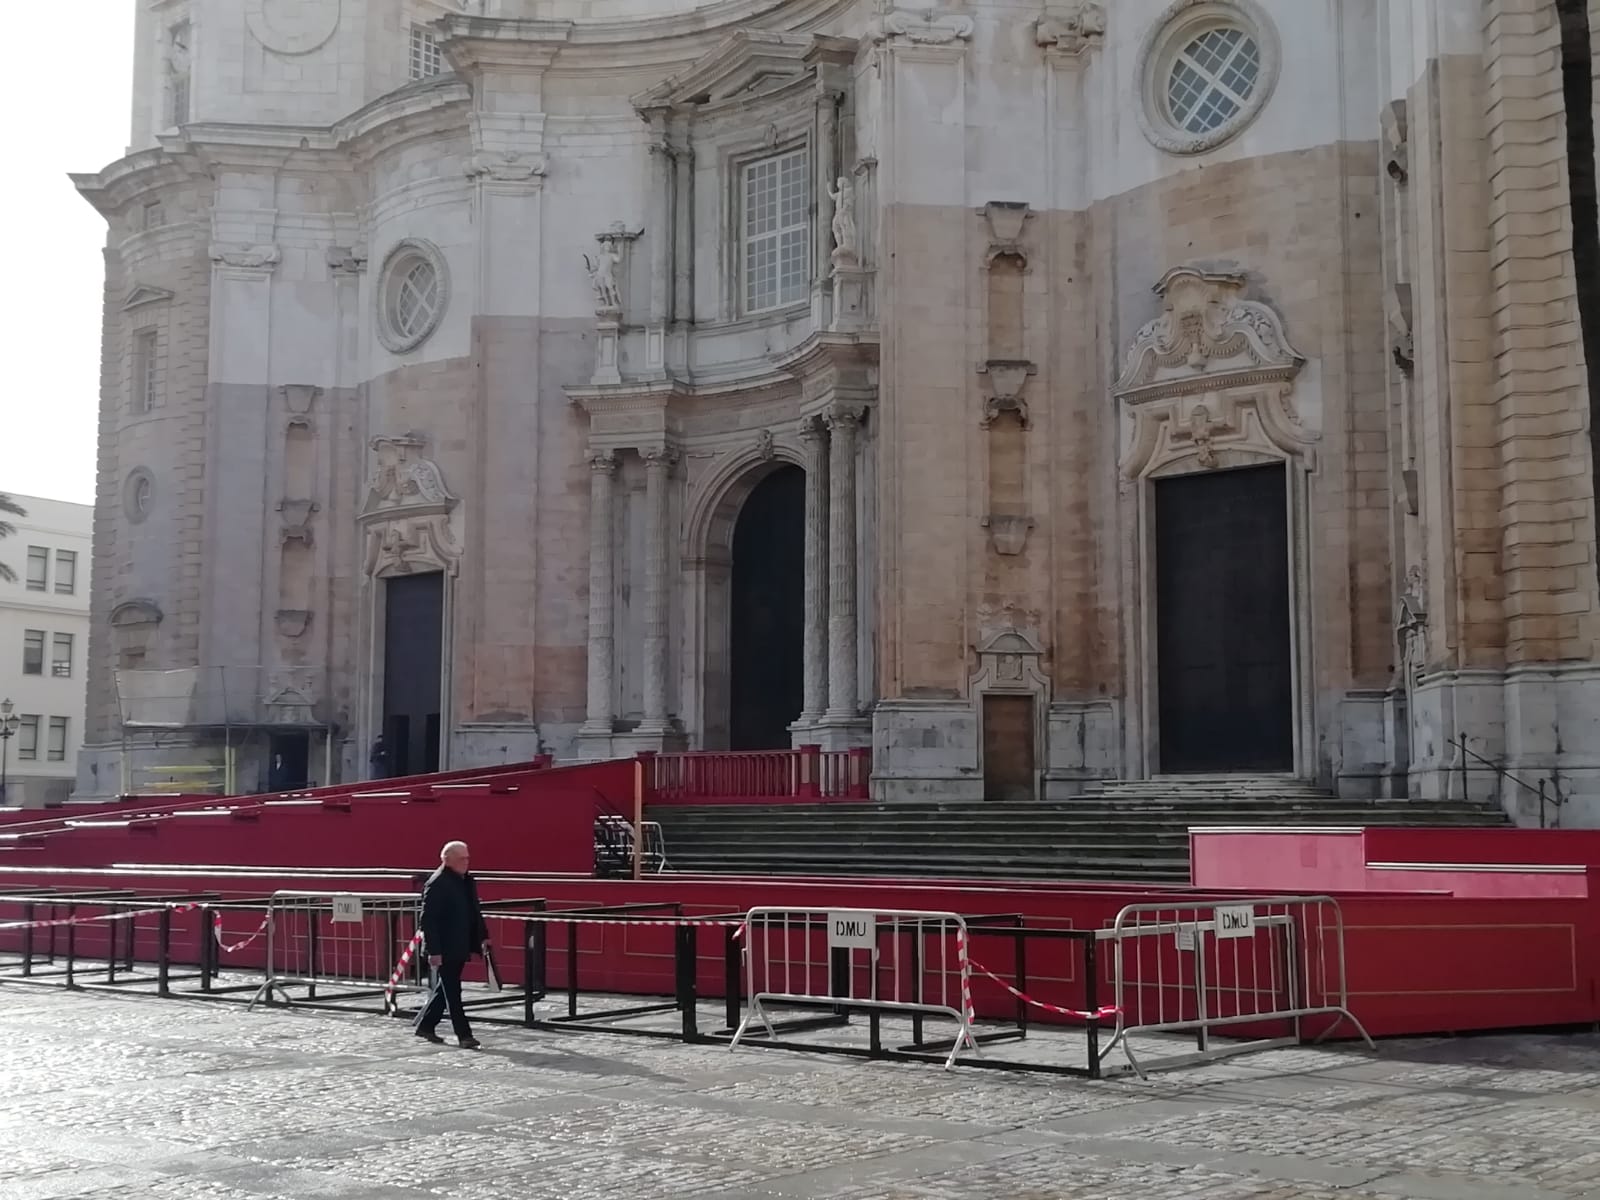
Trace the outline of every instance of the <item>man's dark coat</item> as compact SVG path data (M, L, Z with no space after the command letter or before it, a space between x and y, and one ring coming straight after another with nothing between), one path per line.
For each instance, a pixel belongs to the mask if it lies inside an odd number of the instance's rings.
M470 873L460 874L441 864L424 885L420 923L424 936L424 953L429 956L438 955L447 961L465 961L477 952L489 936L481 910L475 882Z

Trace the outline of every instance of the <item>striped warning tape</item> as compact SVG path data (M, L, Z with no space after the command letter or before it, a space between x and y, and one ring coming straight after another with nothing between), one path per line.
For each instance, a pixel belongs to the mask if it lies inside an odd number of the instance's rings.
M223 953L233 953L251 944L261 937L268 930L271 920L270 915L263 918L260 924L255 931L240 941L232 944L225 943L223 939L222 918L220 911L214 911L212 924L213 934L219 948Z
M402 953L389 979L385 989L385 1010L393 1009L393 995L423 940L423 932L419 929L412 937Z
M157 907L83 917L78 916L30 921L19 921L0 923L0 931L80 925L132 920L144 916L157 915L164 912L185 912L200 907L197 902L176 903Z
M1078 1010L1055 1005L1034 999L1017 989L994 973L975 961L968 959L972 969L994 981L1016 998L1031 1006L1059 1015L1086 1021L1107 1019L1115 1017L1122 1011L1116 1006L1106 1005L1092 1011Z

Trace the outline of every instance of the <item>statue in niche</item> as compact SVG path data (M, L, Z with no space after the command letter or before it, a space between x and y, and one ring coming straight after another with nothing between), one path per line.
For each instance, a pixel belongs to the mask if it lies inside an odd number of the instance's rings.
M601 239L596 256L592 259L586 253L583 257L593 285L599 306L603 310L621 311L622 306L617 276L617 270L621 262L621 256L615 241L611 239Z
M858 260L857 233L854 211L854 186L847 177L842 176L837 179L836 190L830 190L828 194L834 205L832 232L835 244L832 256L833 265L852 265Z

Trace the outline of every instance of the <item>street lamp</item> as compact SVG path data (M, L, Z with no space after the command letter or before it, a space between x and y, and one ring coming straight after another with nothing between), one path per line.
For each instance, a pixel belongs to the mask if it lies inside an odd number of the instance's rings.
M7 795L7 781L9 741L20 724L20 718L13 714L14 706L10 698L0 701L0 803L4 803Z

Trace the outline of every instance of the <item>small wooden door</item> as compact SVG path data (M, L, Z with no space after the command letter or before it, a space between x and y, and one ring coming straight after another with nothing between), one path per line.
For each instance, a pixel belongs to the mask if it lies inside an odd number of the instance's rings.
M984 695L982 699L984 798L994 800L1035 800L1034 698L1029 695Z
M389 578L385 585L385 641L383 695L383 724L391 778L437 771L440 759L440 734L442 649L443 573L434 572Z
M1203 473L1156 481L1155 490L1156 610L1160 769L1165 773L1293 770L1293 720L1286 484L1284 467L1269 466Z

